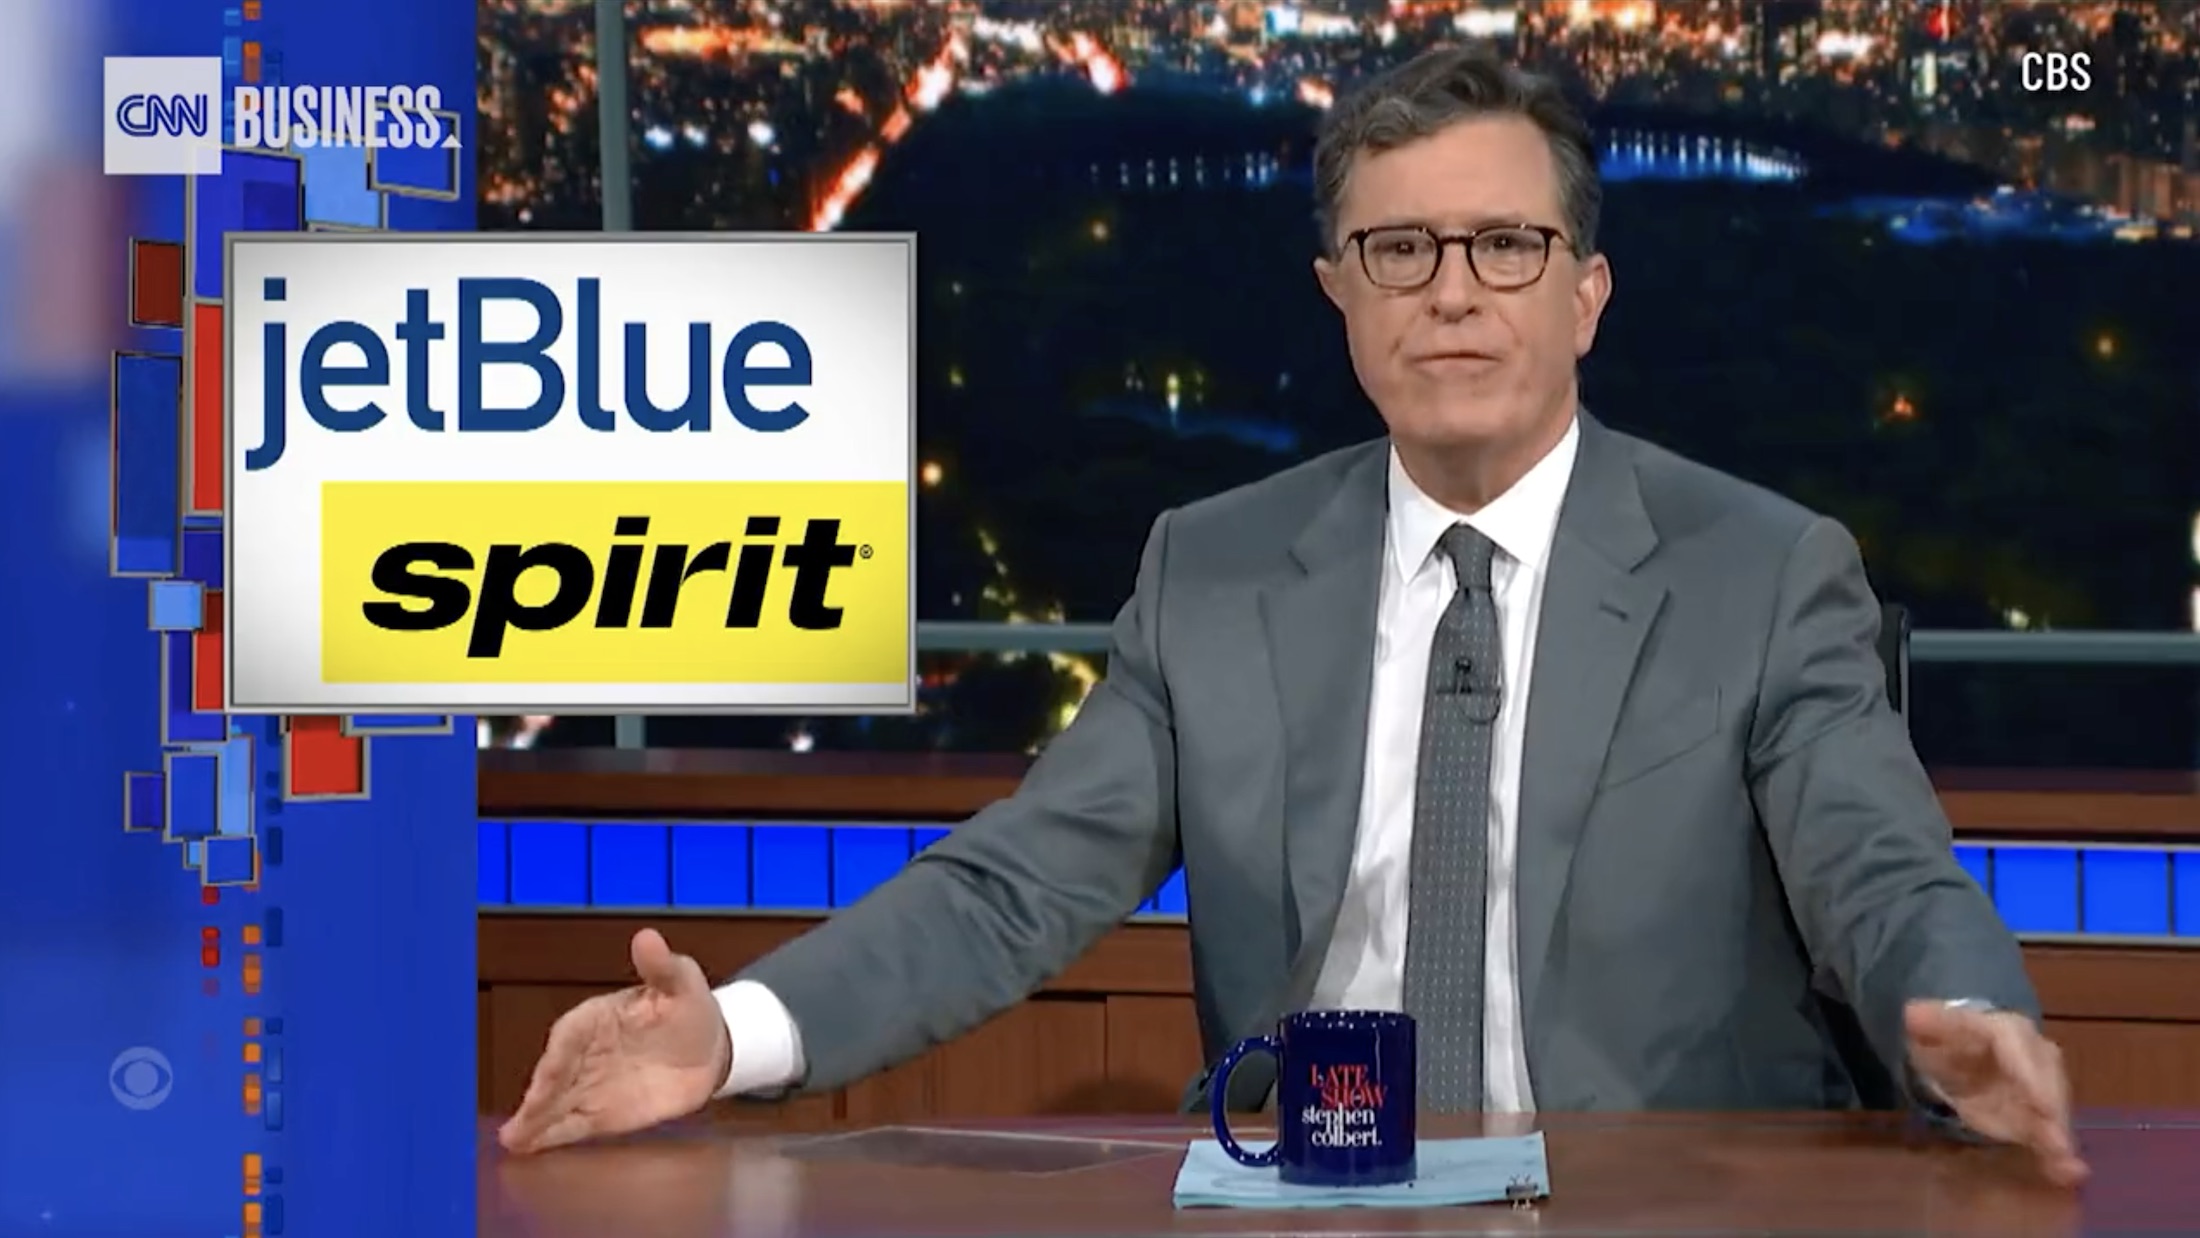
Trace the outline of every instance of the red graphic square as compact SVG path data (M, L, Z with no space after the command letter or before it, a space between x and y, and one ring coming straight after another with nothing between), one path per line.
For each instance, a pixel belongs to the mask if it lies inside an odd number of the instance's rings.
M286 719L285 768L286 794L292 797L356 797L366 793L366 738L344 735L339 716L300 716Z
M220 515L224 496L224 454L223 431L225 390L223 378L224 308L219 303L194 303L191 307L191 322L186 361L190 398L190 423L185 430L186 507L187 514Z
M225 648L224 600L221 590L208 590L203 594L202 627L192 634L192 709L196 712L218 713L224 710L224 666Z
M180 243L133 238L131 246L130 289L130 324L134 326L181 328L184 323L184 248Z

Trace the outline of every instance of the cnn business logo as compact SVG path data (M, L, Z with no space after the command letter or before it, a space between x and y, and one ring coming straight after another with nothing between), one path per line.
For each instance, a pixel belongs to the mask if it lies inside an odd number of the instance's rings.
M144 58L110 57L105 60L104 169L108 175L220 175L225 125L221 59L213 57ZM233 125L232 144L245 149L296 150L323 147L458 149L460 117L441 110L441 94L433 85L381 87L242 86L235 88L226 119Z
M217 175L222 168L221 60L214 57L173 57L143 58L109 57L104 60L104 171L109 175Z

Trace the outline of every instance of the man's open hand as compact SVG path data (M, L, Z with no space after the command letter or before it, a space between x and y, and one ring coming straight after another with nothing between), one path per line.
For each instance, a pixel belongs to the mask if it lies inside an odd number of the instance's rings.
M642 983L619 992L587 999L555 1022L520 1108L498 1133L501 1143L515 1153L534 1152L590 1138L628 1133L693 1113L704 1106L728 1078L732 1049L724 1022L701 967L690 957L674 954L660 933L648 928L637 933L631 945L632 961Z
M2088 1174L2071 1129L2069 1088L2060 1050L2023 1014L1915 1000L1905 1010L1911 1064L1941 1095L1965 1125L1981 1135L2031 1149L2051 1182L2074 1186Z

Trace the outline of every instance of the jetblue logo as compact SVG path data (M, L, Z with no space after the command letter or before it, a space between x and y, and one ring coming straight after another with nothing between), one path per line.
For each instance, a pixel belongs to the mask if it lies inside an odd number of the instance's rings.
M155 58L108 57L104 63L104 171L110 175L216 175L222 170L221 115L222 65L218 57L177 57Z
M800 398L814 385L813 348L800 332L781 321L656 323L605 323L601 278L581 277L568 298L546 283L524 278L458 278L446 313L436 313L434 289L406 288L403 317L386 325L350 320L291 324L282 313L297 291L284 276L262 281L262 418L257 442L243 456L247 474L272 468L284 455L290 434L286 414L295 402L320 429L349 435L373 430L396 415L419 431L512 434L541 430L569 409L589 431L614 432L622 420L647 433L709 432L720 413L745 431L770 434L789 432L810 418ZM661 349L682 357L683 380L677 401L663 401L648 381L650 353ZM512 400L514 378L531 398Z

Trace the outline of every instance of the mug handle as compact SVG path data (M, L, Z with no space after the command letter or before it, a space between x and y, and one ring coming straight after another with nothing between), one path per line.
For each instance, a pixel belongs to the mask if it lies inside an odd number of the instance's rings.
M1225 1153L1240 1164L1257 1168L1273 1167L1279 1162L1281 1141L1264 1151L1256 1153L1245 1150L1231 1133L1227 1108L1228 1083L1233 1071L1248 1054L1262 1051L1281 1058L1283 1046L1276 1036L1257 1036L1240 1041L1225 1054L1211 1076L1209 1084L1212 1125L1219 1145Z

